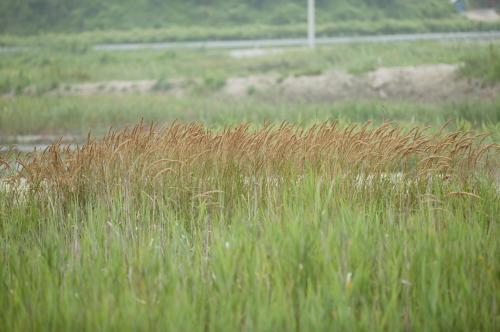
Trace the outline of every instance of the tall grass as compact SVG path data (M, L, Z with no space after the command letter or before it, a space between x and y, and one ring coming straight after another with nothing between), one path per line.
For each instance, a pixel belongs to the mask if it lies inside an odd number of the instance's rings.
M405 131L393 125L342 126L331 122L305 128L288 125L259 127L244 125L214 131L197 124L175 123L162 129L142 124L126 130L109 132L101 141L91 138L76 150L62 149L57 143L45 151L17 158L17 167L5 156L0 176L12 186L0 192L0 330L298 330L495 330L498 326L498 233L499 196L493 173L498 167L498 145L484 145L482 135L461 131L450 133L420 128Z
M249 125L240 125L233 128L225 128L221 132L209 130L197 123L186 124L176 123L160 129L142 124L119 131L111 131L100 140L88 138L87 142L74 150L55 144L40 153L34 153L16 161L22 166L17 176L27 180L32 189L59 193L65 196L75 194L81 198L89 194L103 194L108 197L116 186L135 192L145 191L149 193L163 192L165 187L175 188L180 195L172 201L184 202L181 192L194 190L193 194L200 198L225 193L228 201L233 197L232 193L258 180L267 185L280 185L282 181L299 181L304 174L310 172L326 179L341 176L374 176L400 174L405 178L418 181L434 174L449 178L453 176L465 181L479 169L491 169L498 160L491 154L500 148L495 143L487 144L482 143L488 135L463 132L424 134L426 129L416 128L406 131L386 123L375 128L369 123L362 126L352 125L340 129L336 122L327 122L314 125L306 129L284 123L279 126L265 125L261 128L252 130Z

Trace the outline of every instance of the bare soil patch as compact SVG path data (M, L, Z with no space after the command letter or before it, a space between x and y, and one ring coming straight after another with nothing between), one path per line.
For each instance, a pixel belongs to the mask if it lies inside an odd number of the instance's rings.
M60 96L69 95L98 95L121 94L148 94L155 91L160 91L167 92L174 95L182 95L184 90L182 86L184 80L172 80L168 82L168 89L166 89L164 85L160 86L158 80L116 80L114 81L110 81L65 85L64 85L48 93L51 95L56 95Z
M489 22L495 22L500 20L500 15L493 9L475 9L477 10L472 10L464 12L464 16L470 20L476 21Z
M429 102L448 100L460 100L472 97L490 99L500 96L500 85L488 86L477 80L465 79L459 75L459 66L447 64L382 68L360 75L354 75L343 71L335 70L316 75L292 76L262 75L228 78L221 89L215 92L223 97L229 97L240 98L252 95L257 95L262 97L310 100L324 100L331 101L351 99L384 99L422 101ZM114 94L141 94L158 93L167 95L178 96L188 95L191 91L187 80L177 79L162 83L162 88L158 89L159 82L152 80L128 81L115 81L79 84L63 86L47 94L53 95L91 95Z
M500 86L487 86L476 80L467 80L460 77L457 65L442 64L438 65L430 65L403 67L383 68L361 75L354 75L341 71L331 71L317 76L291 76L284 79L278 77L260 76L230 79L223 90L225 94L240 98L250 91L267 95L282 96L288 99L340 100L351 99L400 99L431 102L443 100L463 99L471 97L482 98L494 98L500 95Z

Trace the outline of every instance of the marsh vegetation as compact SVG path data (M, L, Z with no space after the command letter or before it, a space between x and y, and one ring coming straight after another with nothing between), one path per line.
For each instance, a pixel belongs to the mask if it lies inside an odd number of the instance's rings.
M497 42L469 41L340 45L309 50L290 48L249 57L234 57L225 50L141 50L117 53L97 51L91 46L97 42L216 38L293 34L304 27L295 21L266 27L285 14L295 13L296 7L273 5L250 27L182 27L210 6L200 5L192 17L176 17L179 25L151 27L155 19L144 21L139 10L127 30L113 31L120 6L112 0L94 21L54 21L54 34L36 36L0 35L1 44L27 47L0 55L0 331L32 330L203 331L417 330L498 331L499 274L500 152L499 46ZM373 32L388 26L409 31L451 29L472 25L446 11L449 2L394 3L401 17L387 10L371 13L387 19L377 23L355 23L355 19L367 19L366 7L338 1L348 17L337 23L320 22L320 29L350 29L356 33ZM44 21L26 24L31 14L24 6L23 20L9 27L11 33L29 33L36 27L45 31ZM259 0L233 7L235 17L258 8ZM39 142L43 148L25 153L15 148L16 142ZM70 17L79 18L78 2L64 9ZM136 1L134 6L155 8L155 2ZM422 19L430 3L436 16ZM75 22L97 29L80 29ZM480 30L495 26L478 24Z
M0 229L2 252L0 299L2 329L121 329L229 330L252 329L308 330L313 329L495 329L497 292L499 189L494 180L499 147L480 134L462 131L449 132L419 128L404 130L395 125L341 126L330 121L305 128L287 124L256 127L245 125L212 131L197 123L175 123L164 128L142 125L120 131L112 131L99 141L92 138L74 151L55 144L42 153L14 157L4 156L1 169L9 190L0 193Z

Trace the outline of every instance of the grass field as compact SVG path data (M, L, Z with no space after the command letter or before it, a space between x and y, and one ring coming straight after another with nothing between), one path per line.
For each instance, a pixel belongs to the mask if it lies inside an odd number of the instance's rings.
M257 58L233 59L227 51L213 50L168 50L164 51L148 50L112 53L104 52L96 52L86 48L48 48L32 52L0 54L0 93L21 93L27 88L41 93L73 83L111 81L109 80L177 79L181 78L191 80L201 78L205 81L224 80L230 77L265 74L275 74L283 76L317 74L334 69L359 74L381 67L447 63L470 63L472 68L463 72L471 77L483 78L490 65L498 61L499 45L495 42L423 42L415 43L338 45L321 47L315 52L308 50L292 48L278 54L272 54ZM475 63L483 63L483 72L477 72ZM490 79L498 79L498 74Z
M213 132L198 124L175 124L162 130L142 125L123 132L111 132L101 141L90 140L75 152L54 146L42 154L19 158L21 183L12 178L9 187L0 194L0 280L0 329L5 330L327 330L474 330L495 331L498 326L498 237L499 193L488 173L498 167L498 145L485 145L475 133L406 130L390 125L340 126L334 123L323 123L305 130L291 125L256 127L239 126ZM4 175L16 175L4 165Z
M44 97L22 96L0 100L0 129L4 136L39 134L74 135L85 136L90 128L97 137L105 134L110 127L119 128L137 123L143 118L146 122L169 123L176 120L187 121L199 121L212 128L220 128L235 125L242 122L261 124L267 121L274 123L288 121L305 126L321 121L337 120L343 123L361 123L371 120L378 124L388 121L394 121L406 129L417 125L439 127L451 120L448 127L456 129L487 131L496 139L500 139L499 123L500 119L500 100L481 101L477 99L458 102L448 102L433 104L418 104L413 102L369 100L359 101L343 101L334 103L317 101L289 102L285 101L273 102L261 100L257 97L248 97L243 100L230 100L204 96L200 97L192 96L180 98L157 95L130 95L126 96L57 97L49 96Z
M418 43L341 45L310 50L291 49L258 58L236 59L221 51L142 51L126 53L98 53L85 47L42 49L37 52L0 54L0 141L18 135L74 135L82 138L75 149L56 143L44 151L30 153L0 152L0 331L32 330L36 331L83 330L276 331L354 330L495 331L499 330L500 272L499 221L500 207L500 99L472 97L425 102L392 99L326 100L272 98L250 93L241 99L222 96L218 91L230 77L273 74L277 78L316 75L335 69L359 76L376 68L428 64L459 64L458 79L475 80L480 87L498 84L498 44L481 42ZM143 94L56 95L49 92L76 83L156 79L160 89ZM194 83L181 97L165 93L171 79L183 79Z

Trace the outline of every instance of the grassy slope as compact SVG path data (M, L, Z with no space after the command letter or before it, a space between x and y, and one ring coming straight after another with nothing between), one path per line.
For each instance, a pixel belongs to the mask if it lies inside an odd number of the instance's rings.
M5 0L0 5L0 45L16 45L58 43L64 42L89 44L102 43L135 42L154 42L182 40L278 38L292 37L296 38L305 36L305 5L302 0L264 1L212 1L208 2L175 0L159 2L155 1L95 1L77 2L65 0L40 1L30 5L27 1ZM373 1L361 0L349 1L345 0L335 1L317 1L318 35L342 35L402 33L477 30L499 30L499 23L472 22L457 15L450 4L445 1L435 0L415 1L393 0L389 1L377 0Z
M26 0L4 0L1 5L1 17L0 32L27 33L37 33L41 31L79 31L142 28L154 28L178 26L182 27L193 26L210 26L227 27L237 25L250 25L255 24L278 25L304 22L306 5L302 0L245 1L241 0L213 0L208 2L201 0L180 0L158 1L134 0L101 0L78 2L67 0L44 0L33 3ZM338 0L334 1L317 1L319 22L324 22L354 20L403 19L437 18L449 17L453 15L453 7L447 3L437 0L427 0L409 3L403 0L386 1L382 0Z

